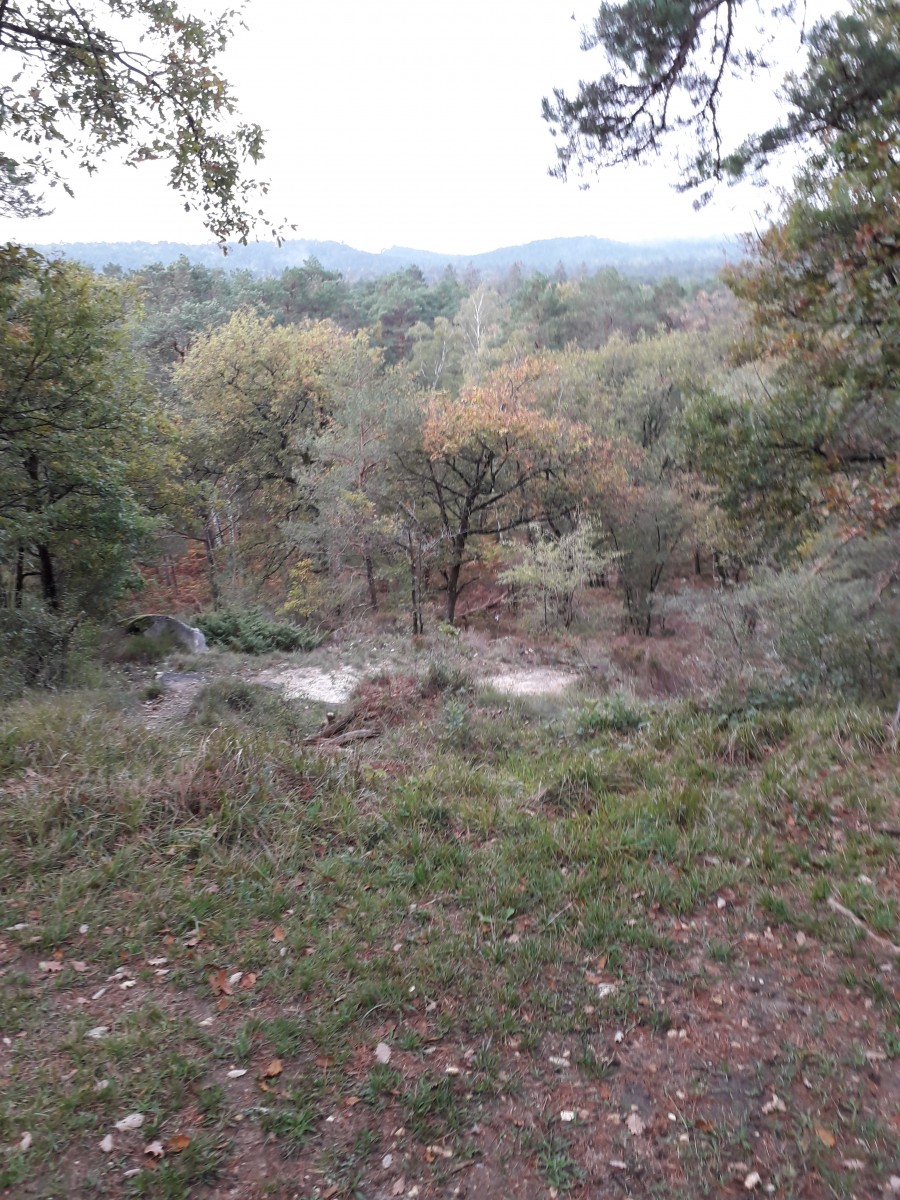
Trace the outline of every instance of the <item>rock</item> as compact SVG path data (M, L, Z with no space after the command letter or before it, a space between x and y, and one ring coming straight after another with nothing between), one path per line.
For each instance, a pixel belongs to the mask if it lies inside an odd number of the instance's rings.
M199 654L207 649L206 639L201 630L186 623L177 618L162 614L145 614L130 621L127 625L127 632L155 639L169 637L185 649Z

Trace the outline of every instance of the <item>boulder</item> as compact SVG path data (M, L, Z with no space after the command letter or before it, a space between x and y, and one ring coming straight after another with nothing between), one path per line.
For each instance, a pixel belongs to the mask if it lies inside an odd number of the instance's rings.
M146 614L128 621L127 627L128 633L138 633L147 637L159 639L169 637L190 652L204 652L207 648L206 639L201 630L169 615L157 614Z

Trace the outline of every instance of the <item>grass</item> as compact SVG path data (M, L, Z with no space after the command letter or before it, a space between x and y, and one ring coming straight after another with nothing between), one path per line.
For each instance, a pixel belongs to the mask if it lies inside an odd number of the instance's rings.
M373 743L326 755L303 742L315 716L233 676L211 680L180 727L143 727L135 690L33 697L9 706L0 720L0 854L6 970L0 983L0 1032L9 1037L0 1114L0 1187L20 1196L114 1194L187 1197L247 1186L229 1173L250 1140L277 1181L284 1157L355 1195L388 1152L413 1175L434 1176L481 1150L472 1128L494 1121L501 1149L528 1129L528 1168L558 1192L591 1187L583 1140L539 1119L556 1078L553 1046L569 1048L564 1085L627 1108L625 1045L673 1055L680 1030L705 1037L698 1012L743 988L748 966L772 944L792 949L788 979L822 1018L831 1072L814 1082L830 1095L862 1051L828 1024L832 993L816 991L816 962L880 1047L895 1057L898 1006L871 943L826 906L832 894L882 937L896 938L895 844L889 834L896 766L879 713L863 708L769 710L726 716L688 704L633 708L622 702L541 706L472 692L468 675L442 660L423 674L422 705ZM891 1137L880 1109L863 1103L852 1120L869 1150L826 1146L811 1117L769 1149L782 1175L814 1168L836 1195L854 1182L841 1159L886 1164ZM660 1154L674 1175L647 1182L648 1194L716 1195L748 1117L724 1115L719 1135L690 1123L690 1153L674 1138ZM97 1145L128 1111L145 1114L140 1134L119 1135L109 1157ZM613 1159L628 1158L619 1125L604 1124L603 1101L596 1117ZM188 1143L154 1163L141 1154L144 1144L184 1136ZM803 1042L807 1022L787 1019L768 1039ZM747 1011L762 1029L769 1010L748 991ZM789 967L776 957L754 968L760 976ZM828 959L802 956L798 933ZM680 1066L679 1089L702 1096ZM382 1041L392 1049L389 1064L372 1057Z

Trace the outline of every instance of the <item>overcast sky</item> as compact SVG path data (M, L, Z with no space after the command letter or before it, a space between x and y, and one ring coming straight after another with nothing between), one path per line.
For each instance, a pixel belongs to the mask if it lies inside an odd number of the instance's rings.
M573 7L572 0L274 0L248 0L245 17L248 28L237 35L226 56L225 73L233 81L243 114L268 130L264 173L273 182L266 206L272 217L296 224L296 238L337 240L373 252L396 244L451 253L471 253L546 237L591 235L630 241L741 232L759 225L770 195L750 188L723 191L714 204L697 214L689 197L672 191L673 173L658 166L622 168L602 174L587 192L547 177L555 147L540 114L541 97L600 71L598 57L579 50L579 29L597 10L589 3ZM74 176L75 200L59 195L55 214L39 221L3 220L0 237L31 242L141 240L209 241L198 216L184 213L179 198L165 188L165 173L152 164L129 171L109 160L94 177ZM758 83L734 99L732 128L768 104L771 87ZM789 62L798 51L796 31L784 31Z

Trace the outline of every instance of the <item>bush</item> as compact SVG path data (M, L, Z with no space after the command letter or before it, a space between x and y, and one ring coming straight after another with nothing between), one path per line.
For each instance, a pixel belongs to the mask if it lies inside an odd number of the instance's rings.
M228 722L237 723L252 729L260 729L288 739L310 732L305 726L302 714L291 704L270 688L237 678L225 678L211 681L200 690L191 708L190 717L201 726L216 727Z
M588 703L579 713L576 723L576 733L582 737L588 737L599 732L610 732L628 733L639 729L647 723L647 716L646 712L629 704L622 696L614 695L601 701Z
M56 687L66 683L72 648L79 622L69 616L55 613L40 603L27 601L20 609L0 608L0 700L10 700L21 694L27 687Z
M151 665L162 661L182 648L172 634L164 634L158 637L141 634L127 635L114 656L117 662L141 665Z
M886 596L876 597L870 584L858 579L844 579L808 568L797 571L763 575L749 592L771 631L775 653L801 689L824 690L842 696L864 697L893 695L900 659L896 615L891 613Z
M474 688L471 673L463 664L447 656L439 655L430 660L421 683L421 694L426 698L451 694L463 695L472 692Z
M290 652L313 649L321 640L317 632L306 627L273 620L257 610L226 609L202 614L196 619L196 625L204 634L209 645L216 645L233 651L255 655L278 651Z

